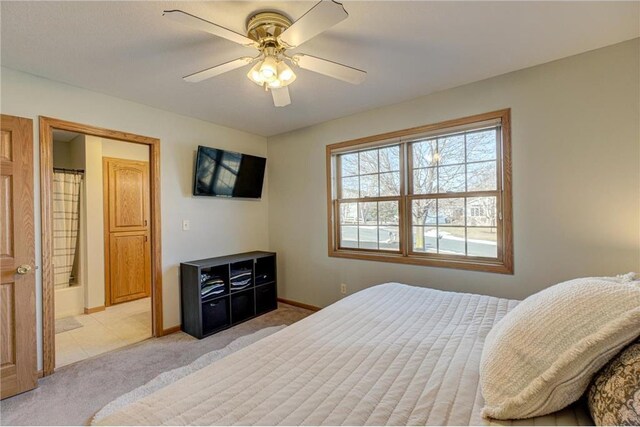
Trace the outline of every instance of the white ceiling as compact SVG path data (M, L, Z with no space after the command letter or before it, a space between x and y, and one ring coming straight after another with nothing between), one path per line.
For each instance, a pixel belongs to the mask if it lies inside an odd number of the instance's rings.
M1 64L7 67L219 124L268 136L378 107L412 99L422 95L613 44L640 36L640 2L482 2L370 1L344 2L349 18L295 50L350 65L368 71L366 83L355 86L304 70L297 71L298 79L290 88L292 105L282 108L273 107L271 97L245 78L246 70L240 69L200 83L185 83L180 77L255 52L226 40L187 28L162 17L163 9L181 9L242 33L248 16L256 10L281 10L295 20L312 6L314 2L156 2L152 1L26 2L1 1Z

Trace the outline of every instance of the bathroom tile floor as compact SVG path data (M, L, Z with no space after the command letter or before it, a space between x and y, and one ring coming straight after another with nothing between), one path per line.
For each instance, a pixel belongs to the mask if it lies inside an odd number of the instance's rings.
M145 298L108 307L103 311L91 314L74 316L83 326L79 328L64 332L55 335L56 359L56 368L66 365L150 338L152 334L151 325L151 298Z

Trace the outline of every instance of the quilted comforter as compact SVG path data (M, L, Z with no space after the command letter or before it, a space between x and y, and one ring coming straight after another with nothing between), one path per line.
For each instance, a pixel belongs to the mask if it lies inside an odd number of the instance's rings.
M352 295L276 333L214 363L138 401L99 422L108 425L235 425L479 425L492 423L479 415L483 405L478 372L483 343L488 332L518 301L479 295L440 291L394 283L388 283L370 288ZM582 407L575 405L559 413L531 420L520 420L512 424L581 425L590 424L591 420Z

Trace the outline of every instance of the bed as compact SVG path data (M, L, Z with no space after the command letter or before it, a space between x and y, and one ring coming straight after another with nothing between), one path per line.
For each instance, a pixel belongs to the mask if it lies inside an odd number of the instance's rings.
M461 425L499 424L504 425L588 425L592 422L583 405L576 404L558 413L533 419L508 422L493 422L480 416L483 401L480 390L478 369L484 338L494 324L516 305L518 301L479 295L441 291L388 282L352 295L276 333L214 363L130 405L99 422L106 425Z

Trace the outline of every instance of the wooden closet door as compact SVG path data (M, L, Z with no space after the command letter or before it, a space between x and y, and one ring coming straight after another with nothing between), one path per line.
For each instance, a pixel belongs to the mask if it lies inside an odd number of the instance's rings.
M111 305L150 296L150 247L147 233L135 231L133 232L120 232L112 233L110 239L110 264L111 286Z
M149 172L148 163L128 160L107 158L103 160L107 165L109 193L109 232L141 230L148 230L149 214Z
M150 296L151 288L149 217L149 178L148 163L121 159L105 158L103 162L105 189L105 254L107 259L106 266L106 305L116 304Z
M1 268L0 283L0 398L4 398L33 389L37 386L35 289L35 254L34 217L32 120L23 118L2 115L0 120L1 124L0 141L0 264Z

